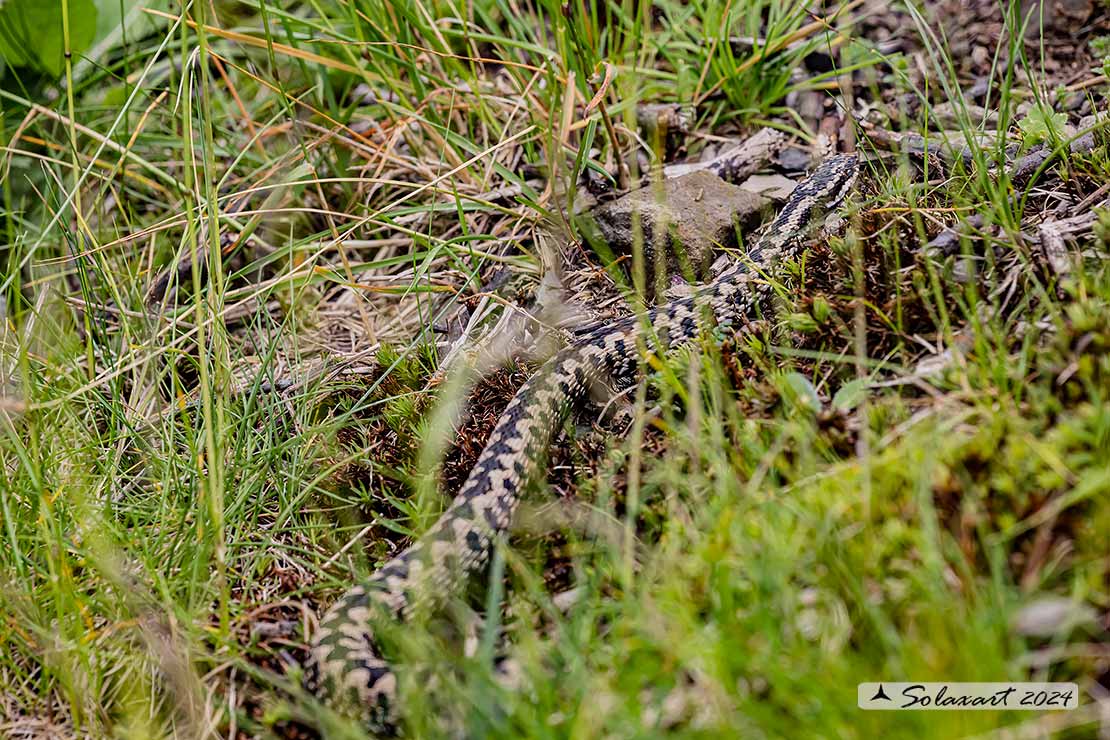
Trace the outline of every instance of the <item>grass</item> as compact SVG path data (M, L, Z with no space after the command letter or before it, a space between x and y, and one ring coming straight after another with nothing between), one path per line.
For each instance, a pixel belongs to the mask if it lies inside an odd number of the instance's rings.
M907 95L917 108L883 124L901 133L925 133L939 101L959 100L957 64L930 18L907 11L928 75L870 42L861 5L832 14L815 3L429 2L190 4L186 17L103 7L149 24L119 27L55 78L8 67L0 81L4 253L0 467L0 729L14 737L290 736L303 724L336 736L360 733L296 692L306 635L329 602L429 525L460 482L499 412L534 360L524 342L496 351L489 329L537 294L542 262L533 227L575 235L572 207L583 172L637 172L654 153L635 138L638 102L696 104L699 132L746 133L769 121L809 142L816 133L791 102L813 91L840 96L853 70L856 96ZM449 619L393 630L392 648L412 668L402 675L409 734L503 737L968 736L997 732L1095 737L1105 705L1110 458L1110 273L1104 260L1072 257L1067 275L1047 272L1028 234L1052 200L1094 194L1110 170L1105 148L1074 156L1058 141L1039 184L1017 183L993 167L1021 134L1019 104L1043 94L1046 74L1015 32L996 50L998 126L985 126L958 105L956 131L974 147L971 162L917 175L904 155L884 155L856 128L867 163L847 231L786 268L780 311L738 337L712 337L676 357L646 363L647 380L628 395L628 424L576 416L522 513L518 532L463 610L485 606L476 652L467 656ZM854 685L870 680L1078 681L1084 706L1068 714L859 712ZM921 245L971 212L984 218L950 258L925 258ZM507 691L495 679L492 656L505 648L523 665L525 690ZM164 300L148 300L159 273L208 252L207 273L183 269ZM620 270L585 251L574 258L612 296ZM794 75L808 53L839 50L835 72ZM443 349L458 339L490 377L475 384L464 351L445 367ZM1104 255L1108 236L1101 226L1079 246ZM1059 623L1018 629L1048 604ZM747 51L728 42L743 35L761 41Z

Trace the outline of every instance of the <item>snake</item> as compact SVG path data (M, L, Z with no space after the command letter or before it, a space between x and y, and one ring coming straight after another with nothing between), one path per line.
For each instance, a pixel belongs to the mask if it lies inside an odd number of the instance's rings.
M637 378L644 350L663 355L695 340L707 324L736 332L773 309L774 287L767 274L778 263L798 256L812 227L839 206L855 182L859 162L854 154L829 156L797 185L764 235L739 259L708 284L683 297L624 319L582 327L572 342L554 354L518 390L503 411L469 475L454 499L425 534L362 582L350 588L323 615L311 641L303 675L303 687L342 716L354 718L376 734L396 734L401 708L396 671L377 649L374 627L385 620L406 621L415 612L444 602L490 562L493 548L508 530L524 487L542 472L544 455L573 406L600 382L611 388Z

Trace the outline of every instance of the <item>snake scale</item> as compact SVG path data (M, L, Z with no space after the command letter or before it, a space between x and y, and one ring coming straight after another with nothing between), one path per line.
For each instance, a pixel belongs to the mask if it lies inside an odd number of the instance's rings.
M304 677L304 687L342 714L358 718L375 731L392 731L398 718L397 678L390 664L378 655L372 626L388 619L403 620L417 608L441 603L488 563L494 541L508 529L524 485L541 472L542 456L569 411L596 382L627 382L636 376L642 345L656 352L668 351L695 339L709 314L720 328L737 327L771 309L772 284L759 274L798 252L811 225L841 202L854 182L858 162L853 154L829 157L795 189L769 229L743 259L726 270L710 285L640 316L587 328L574 342L555 354L519 389L502 414L478 460L455 499L428 532L366 580L345 593L324 615L313 639Z

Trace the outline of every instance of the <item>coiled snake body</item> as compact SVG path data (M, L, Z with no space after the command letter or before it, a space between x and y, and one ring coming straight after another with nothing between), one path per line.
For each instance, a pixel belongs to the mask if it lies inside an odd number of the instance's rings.
M357 716L374 729L390 728L397 718L397 681L390 665L376 653L372 625L382 619L402 619L416 607L433 604L458 591L464 580L487 565L494 539L508 529L523 485L539 471L543 454L572 404L579 400L598 381L625 381L636 376L640 343L656 351L670 350L696 337L703 318L711 314L718 327L736 327L767 308L772 288L751 266L767 269L797 251L815 219L837 206L853 184L858 164L854 155L827 158L808 179L798 185L764 237L748 252L747 259L729 268L712 283L693 294L650 311L645 318L635 316L591 329L549 360L518 391L501 416L477 462L454 501L425 535L361 584L350 589L323 617L313 640L304 685L343 714Z

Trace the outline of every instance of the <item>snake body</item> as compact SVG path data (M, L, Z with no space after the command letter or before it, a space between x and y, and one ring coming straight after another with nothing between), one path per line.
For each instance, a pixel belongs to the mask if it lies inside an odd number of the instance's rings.
M436 604L458 591L464 581L488 563L494 541L508 529L523 486L540 472L543 455L570 409L596 382L626 382L636 376L641 345L662 353L694 339L708 314L722 328L737 327L768 309L773 288L752 266L767 269L796 252L817 216L835 208L850 189L858 168L854 155L831 156L797 186L767 232L748 253L747 259L728 268L712 284L642 315L584 330L574 343L553 355L517 392L504 411L474 467L456 498L427 533L362 583L348 590L324 615L314 637L304 679L305 687L344 715L357 717L376 730L393 728L398 712L397 679L390 664L380 657L375 646L373 626L386 619L403 619L417 609Z

